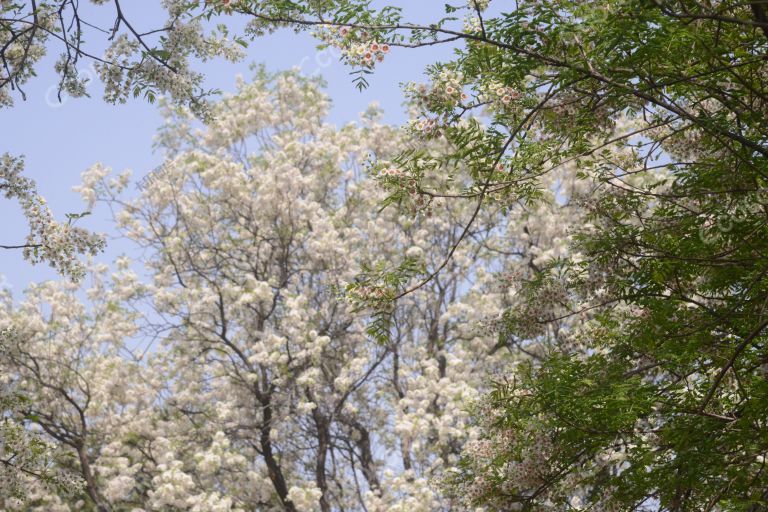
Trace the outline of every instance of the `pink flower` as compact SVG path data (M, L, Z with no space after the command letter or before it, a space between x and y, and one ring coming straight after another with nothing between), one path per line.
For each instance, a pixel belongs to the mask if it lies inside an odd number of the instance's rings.
M510 95L504 95L501 99L501 101L505 104L509 104L512 99Z
M385 54L389 53L390 49L389 45L388 44L385 44L381 45L381 51Z
M372 52L376 52L379 51L380 47L381 46L377 43L375 42L370 45L370 49Z
M349 28L347 27L341 27L339 30L339 32L342 37L346 37L349 33Z

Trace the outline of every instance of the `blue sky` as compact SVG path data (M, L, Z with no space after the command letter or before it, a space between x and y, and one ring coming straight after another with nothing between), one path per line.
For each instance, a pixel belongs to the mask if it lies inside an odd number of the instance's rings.
M160 156L152 151L153 136L161 121L157 108L139 99L115 106L101 101L101 85L94 81L87 89L92 98L56 100L57 77L52 70L56 52L52 52L37 68L38 76L32 79L25 89L27 100L18 99L13 107L0 110L2 141L0 151L25 156L26 174L37 181L40 192L48 201L57 217L63 219L66 212L81 212L85 208L78 195L70 190L79 183L81 171L99 161L116 171L131 169L135 180L139 179L160 163ZM394 49L387 60L378 66L367 90L359 93L352 85L348 69L330 54L316 51L316 42L308 35L285 30L252 42L243 61L234 64L218 61L198 66L207 76L205 87L233 91L236 75L250 76L249 65L263 62L272 71L299 67L304 74L321 74L328 83L326 93L332 98L333 106L328 121L338 125L357 120L359 113L375 100L384 108L386 122L400 124L405 120L400 83L421 79L425 64L449 58L451 50L445 46L413 50ZM56 274L44 265L30 266L17 251L0 251L0 272L4 277L2 283L18 293L31 282L54 278ZM3 226L0 232L0 244L22 243L27 230L17 204L4 200L0 204L0 218ZM417 0L406 2L409 19L419 21L433 19L441 13L444 2L439 0ZM97 206L92 216L82 219L80 226L116 236L106 208ZM133 257L140 257L125 240L110 239L107 252L97 258L107 263L123 252ZM148 1L135 13L128 13L139 27L157 25L158 12L145 7ZM91 72L91 62L83 61L79 67L85 73Z

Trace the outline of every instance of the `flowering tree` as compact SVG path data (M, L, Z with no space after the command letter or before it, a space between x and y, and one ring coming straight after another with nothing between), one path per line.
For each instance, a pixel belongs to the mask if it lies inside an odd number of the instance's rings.
M459 246L439 276L398 302L388 313L387 339L372 336L367 314L344 296L347 287L357 300L381 300L382 288L362 285L361 268L375 274L389 261L404 257L409 269L436 264L460 237L471 205L439 199L422 205L409 180L395 163L381 170L364 167L372 156L383 162L410 140L408 135L379 123L375 108L365 113L360 125L351 124L338 129L323 122L328 103L315 82L291 73L272 76L260 71L253 83L240 82L237 93L212 105L212 117L202 128L188 109L170 106L156 144L166 152L165 163L141 182L139 198L124 197L129 175L110 178L102 165L86 171L79 189L86 202L107 201L126 235L146 249L149 281L143 284L122 259L111 278L98 268L88 291L90 306L81 305L71 284L50 284L31 290L18 312L7 308L5 321L26 332L30 343L7 352L1 363L34 405L28 416L59 446L59 463L82 476L85 496L70 497L44 486L36 487L25 506L67 511L81 499L99 510L435 510L455 507L434 482L445 469L457 465L463 444L477 434L470 426L466 407L486 389L493 375L515 360L516 339L499 337L496 325L505 306L522 300L498 276L526 275L564 252L568 226L576 221L574 203L567 200L581 185L570 168L551 181L551 190L535 204L513 205L501 202L479 215L467 243ZM526 357L540 358L548 345L564 341L554 327L541 333L538 344L525 340ZM403 208L377 211L382 200L404 191ZM444 142L430 141L428 150L437 157L448 149Z
M16 334L15 340L6 344L2 353L3 379L25 398L18 406L12 420L19 418L39 436L35 442L44 442L46 469L57 470L51 477L25 471L15 475L21 492L3 495L7 509L68 510L61 500L71 498L76 502L83 493L91 499L97 510L107 510L96 490L93 448L113 429L148 410L152 400L152 389L142 385L142 369L123 344L124 340L136 332L135 314L122 306L121 302L140 289L128 272L117 273L108 283L104 275L106 268L100 268L93 276L87 295L91 298L91 307L87 310L75 295L78 285L71 282L49 282L30 288L21 304L15 307L8 292L3 295L2 325Z
M0 1L0 108L12 105L15 96L25 99L24 87L51 46L61 49L55 68L59 76L58 91L76 97L87 96L85 78L78 73L78 67L83 59L92 61L105 85L105 101L124 102L130 96L143 96L153 102L157 94L166 94L179 103L188 104L199 116L206 113L201 75L191 69L190 60L204 60L214 56L236 59L240 56L240 46L227 39L227 34L217 30L207 30L199 16L187 14L189 3L165 2L169 21L160 27L141 27L132 23L119 1L109 2L115 10L114 22L108 27L99 27L93 20L93 7L72 1L71 0L18 2ZM84 266L78 259L78 255L95 255L104 248L103 238L73 225L83 214L68 214L66 223L56 221L44 198L37 193L34 181L22 175L23 159L6 153L0 157L0 190L6 198L18 201L30 228L26 241L0 241L2 249L21 249L25 259L33 263L46 262L63 275L76 281L84 276ZM17 379L12 375L2 375L3 386L0 390L0 405L3 421L0 427L0 492L3 496L22 497L30 493L29 486L35 481L71 490L73 486L68 473L56 473L51 466L51 447L33 433L23 429L23 411L30 408L29 397L20 394L16 386L6 386ZM22 336L14 327L2 332L0 351L5 355L8 350L23 345ZM95 47L86 45L86 40L92 43L95 33L103 37L108 46L103 54Z

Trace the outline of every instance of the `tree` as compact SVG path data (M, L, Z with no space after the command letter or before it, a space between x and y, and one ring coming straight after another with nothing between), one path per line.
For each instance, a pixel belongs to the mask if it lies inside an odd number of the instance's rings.
M3 493L3 508L9 510L70 510L65 504L80 501L83 494L92 500L94 510L108 510L95 490L94 446L103 441L109 432L151 410L152 390L142 379L146 371L123 345L124 340L136 332L136 313L122 306L121 302L141 289L128 271L119 272L107 279L105 265L91 271L90 307L86 308L76 296L79 285L70 281L50 281L30 288L22 302L15 306L9 293L3 295L1 324L16 333L15 340L6 344L0 357L4 377L24 399L13 411L12 420L20 419L25 428L21 432L34 434L34 443L43 443L46 467L56 478L20 470L14 475L20 489L14 494Z
M187 104L199 115L206 115L205 92L202 88L202 75L191 70L191 60L205 60L214 56L237 60L241 55L239 45L217 29L209 30L199 16L186 14L190 3L167 2L168 22L159 28L144 29L132 23L119 1L109 2L115 9L114 21L108 28L92 23L92 9L69 0L32 2L0 2L0 108L12 105L15 97L26 99L23 86L36 74L35 67L48 51L47 45L59 46L61 53L54 67L59 76L58 93L78 97L87 96L85 78L78 74L78 63L84 59L92 60L105 86L104 100L114 103L142 95L151 102L160 94L168 95L177 102ZM22 250L24 258L33 263L46 262L61 274L76 281L84 276L85 267L77 258L81 255L95 255L104 248L102 237L74 225L77 220L88 213L68 214L66 224L56 221L44 198L37 193L34 181L23 176L23 159L6 153L0 157L0 190L7 199L18 200L31 231L24 243L4 242L0 249ZM68 474L54 471L51 465L52 446L24 428L23 410L31 408L28 398L7 383L15 380L13 376L3 374L0 395L2 419L0 426L0 494L16 499L25 498L34 482L54 485L60 492L74 492L80 484ZM22 343L16 330L10 327L0 338L0 350L3 354ZM97 48L85 44L95 39L101 35L108 44L105 54L99 57Z
M483 213L472 232L472 241L458 249L441 276L397 304L386 344L368 335L366 314L342 297L346 282L354 281L363 265L373 270L402 253L414 268L435 261L459 238L464 204L435 203L431 214L390 210L377 214L378 203L386 197L376 180L392 185L398 169L370 176L364 164L372 153L384 159L405 142L403 133L379 123L376 109L366 112L361 125L350 124L338 130L322 121L329 103L314 81L289 73L272 76L261 71L253 83L240 82L237 93L211 106L213 115L202 128L188 109L170 106L157 143L166 153L166 162L142 182L139 198L122 198L129 175L108 178L108 170L97 165L85 173L80 191L86 201L107 201L126 235L145 248L150 281L143 284L124 259L111 277L97 268L88 292L90 306L79 303L74 285L51 283L31 289L20 309L6 308L3 321L16 325L27 341L0 358L4 373L15 376L20 390L32 399L27 415L60 447L60 464L83 476L87 506L102 510L419 510L433 510L451 507L430 482L434 475L458 462L461 447L471 435L464 405L486 388L491 374L506 367L512 353L481 325L500 313L507 292L485 268L527 268L531 263L511 254L517 237L496 225L501 208ZM78 500L41 487L30 494L29 506L49 510L73 506ZM535 238L523 243L545 249L564 224L540 231L533 212L514 208ZM357 288L356 293L377 296L379 290ZM431 150L438 155L447 149L435 141Z

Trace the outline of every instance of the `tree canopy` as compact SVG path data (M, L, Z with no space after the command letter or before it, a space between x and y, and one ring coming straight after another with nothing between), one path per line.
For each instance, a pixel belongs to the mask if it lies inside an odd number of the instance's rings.
M330 510L360 507L385 510L482 507L491 510L763 510L768 504L766 471L768 248L767 24L764 1L560 0L478 1L444 5L429 22L412 23L399 7L360 0L234 0L214 2L168 2L174 17L156 47L146 47L118 10L111 50L117 60L101 68L115 100L129 90L165 92L188 108L174 109L159 138L170 159L136 203L127 203L120 219L129 234L152 251L156 307L167 318L168 362L182 354L195 364L163 362L184 383L224 378L237 411L260 403L257 416L202 433L190 427L206 405L221 403L214 383L199 388L159 416L203 437L181 443L212 443L264 464L272 488L249 505ZM283 28L311 32L321 45L339 48L358 88L378 79L376 64L397 51L450 44L455 56L426 68L426 81L403 86L412 120L400 130L380 127L345 128L335 135L317 123L322 105L311 85L289 75L281 79L297 102L265 107L265 76L219 103L201 106L183 59L228 53L206 39L208 23L226 23L237 16L249 20L244 34L230 35L235 44ZM175 482L165 494L145 483L122 495L184 510L209 502L177 501L170 489L215 488L223 511L242 505L225 497L227 487L195 469L195 455L170 447L168 460L137 459L109 445L129 461L134 482ZM346 389L362 374L374 381L379 370L395 373L386 390L360 387L358 412L390 396L392 402L367 414L361 430L343 414ZM366 438L401 446L402 466L388 484L365 450ZM304 432L279 463L274 459L269 417L275 411L303 411L284 425L285 432ZM38 41L22 5L4 3L10 45ZM450 358L469 364L471 393L451 388ZM111 188L96 188L101 169L86 174L83 193L118 204ZM471 311L472 321L485 327L482 343L452 333ZM92 503L106 508L112 495L93 478L87 487ZM14 64L6 84L24 84L35 60ZM408 394L434 378L448 389L417 399ZM343 181L344 162L366 167L364 182ZM419 382L400 389L399 372L409 364L406 352L419 355L407 373ZM234 143L252 135L264 145L253 155ZM201 113L212 128L197 135L187 126ZM298 335L282 332L287 318L294 318ZM76 56L86 55L65 36L62 42ZM381 258L356 257L376 246ZM302 365L320 372L305 382ZM311 304L317 316L292 312ZM314 349L323 364L310 363ZM83 427L77 445L85 446Z

